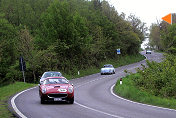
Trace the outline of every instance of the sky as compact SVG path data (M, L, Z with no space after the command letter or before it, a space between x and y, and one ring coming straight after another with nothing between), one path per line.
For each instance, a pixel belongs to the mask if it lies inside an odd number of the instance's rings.
M150 26L152 22L153 23L156 23L158 19L158 21L162 21L162 17L163 17L169 14L170 13L176 13L176 0L107 0L110 4L114 6L119 14L121 14L121 12L123 12L128 16L129 16L131 12L133 14L141 19L141 21L147 23L147 26Z
M133 14L141 20L141 21L146 23L146 26L151 27L149 26L153 23L157 23L157 21L161 22L163 17L169 14L170 13L176 13L176 0L107 0L110 4L110 5L114 6L118 13L121 14L122 12L126 14L126 17L130 15L131 14ZM149 42L147 40L143 42L142 47L143 49L145 44L145 43Z

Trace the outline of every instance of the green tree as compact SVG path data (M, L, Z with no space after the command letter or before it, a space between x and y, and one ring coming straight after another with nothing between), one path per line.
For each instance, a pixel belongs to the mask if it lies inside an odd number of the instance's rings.
M9 66L13 64L15 59L14 46L15 39L16 35L16 30L13 26L12 24L11 24L5 19L3 14L0 14L0 43L1 41L0 46L0 77L4 78L9 68ZM3 81L2 78L0 81Z
M163 38L162 42L165 47L166 51L170 52L171 53L175 53L176 55L176 24L172 24L172 25L168 27L168 32L163 32L162 35L162 40Z
M160 36L161 35L160 31L160 27L156 24L152 24L150 28L150 32L149 39L150 44L149 45L153 48L157 50L162 50L163 48L163 46L161 40L162 40Z
M55 52L57 53L58 57L65 57L61 59L63 59L74 65L76 64L78 59L83 60L84 55L86 55L87 48L89 47L89 43L91 39L88 34L88 29L86 25L86 19L85 19L78 14L80 13L70 11L70 7L68 3L64 1L62 2L54 1L47 10L41 17L42 21L42 25L39 32L42 37L37 39L36 42L38 42L39 48L43 49L47 49L48 47L49 46L54 44L55 48L56 48ZM69 67L70 69L70 65L66 65ZM60 65L60 63L57 64Z
M133 31L137 34L138 34L139 38L140 38L141 42L144 41L145 36L147 35L146 32L148 29L145 25L147 24L143 22L139 19L139 18L132 14L129 15L131 16L128 16L127 20L131 23Z

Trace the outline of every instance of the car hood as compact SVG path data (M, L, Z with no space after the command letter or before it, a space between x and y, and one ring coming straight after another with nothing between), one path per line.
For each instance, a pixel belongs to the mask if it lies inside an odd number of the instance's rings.
M46 88L48 94L49 93L58 93L67 92L69 86L73 86L69 84L49 84L47 85L43 85L42 88ZM59 92L59 90L60 90L60 91Z

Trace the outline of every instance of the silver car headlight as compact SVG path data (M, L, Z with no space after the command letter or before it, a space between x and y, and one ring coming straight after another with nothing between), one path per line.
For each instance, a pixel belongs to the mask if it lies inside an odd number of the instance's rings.
M71 93L73 92L73 86L71 86L68 88L68 92Z
M41 78L40 80L40 84L43 84L43 80Z
M42 93L45 94L47 90L46 88L42 88Z

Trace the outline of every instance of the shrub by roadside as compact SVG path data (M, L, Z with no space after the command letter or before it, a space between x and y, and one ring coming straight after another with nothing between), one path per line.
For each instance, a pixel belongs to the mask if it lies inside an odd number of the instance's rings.
M135 81L136 85L142 89L144 89L152 94L156 96L159 96L167 98L176 98L176 62L176 56L172 55L167 55L165 60L160 63L155 62L151 62L147 61L147 63L148 67L143 66L142 70L139 69L138 72L142 76L132 79Z

